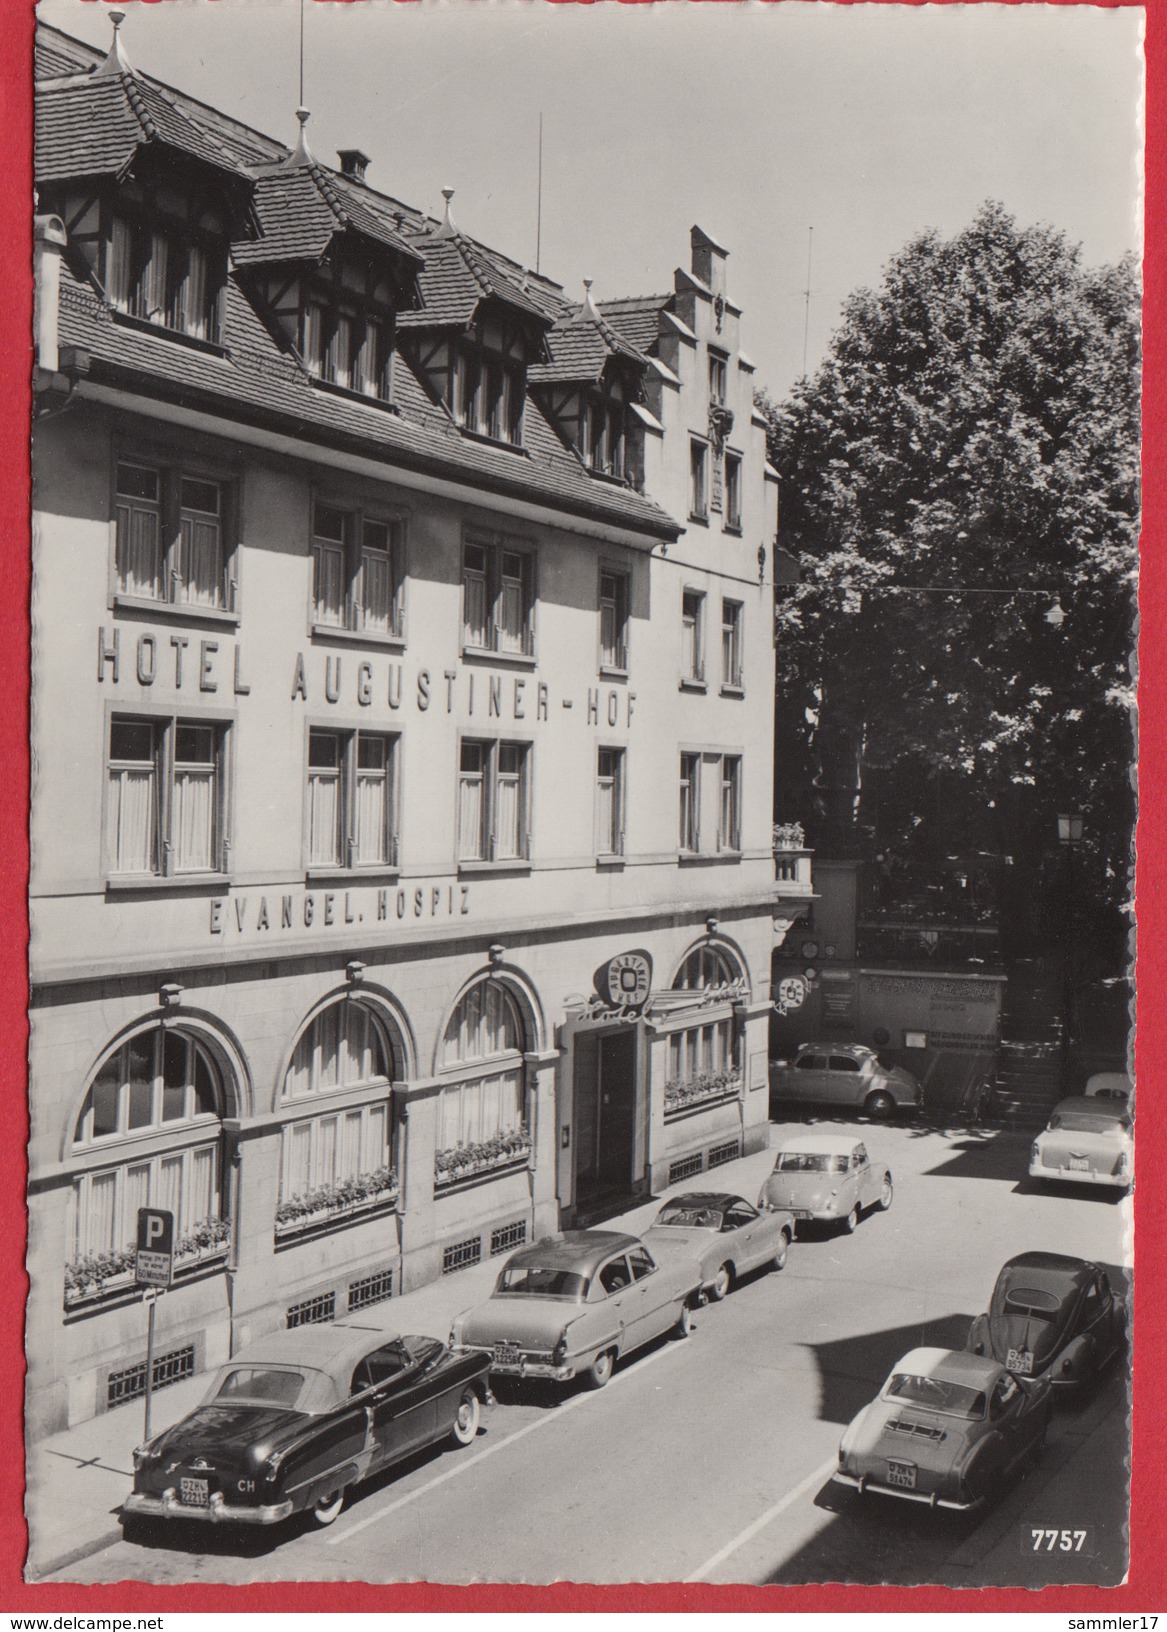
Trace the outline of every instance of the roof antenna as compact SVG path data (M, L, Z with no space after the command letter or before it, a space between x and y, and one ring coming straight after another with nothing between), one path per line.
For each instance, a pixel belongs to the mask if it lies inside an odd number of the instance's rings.
M133 70L122 48L120 37L120 30L126 15L122 10L114 10L108 13L114 30L114 34L110 49L106 57L95 71L95 78L123 74L132 74Z
M543 114L540 110L538 128L538 161L537 184L537 222L536 245L536 275L540 274L541 256L541 216L542 182L543 119Z
M809 319L809 305L811 294L811 258L813 243L813 225L808 230L808 252L807 285L805 291L804 345L802 375L805 380L807 370L807 358Z
M299 89L298 104L302 107L304 103L304 0L300 0L299 13Z

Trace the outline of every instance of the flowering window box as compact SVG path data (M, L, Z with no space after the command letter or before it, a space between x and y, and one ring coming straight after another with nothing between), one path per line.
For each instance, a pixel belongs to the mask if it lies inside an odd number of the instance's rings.
M526 1129L497 1135L481 1143L435 1151L435 1192L441 1191L464 1181L525 1166L530 1159L531 1141Z
M84 1255L65 1265L64 1306L66 1310L93 1305L137 1290L136 1273L136 1246L130 1246L120 1250ZM174 1247L173 1273L176 1280L226 1260L230 1247L231 1221L216 1218L205 1220L194 1226Z
M673 1079L665 1083L665 1102L664 1107L666 1119L709 1106L716 1103L740 1097L742 1088L742 1075L740 1071L725 1071L716 1073L705 1073L690 1079Z
M397 1175L392 1169L382 1169L333 1185L325 1185L304 1195L289 1198L278 1205L275 1214L274 1229L277 1242L344 1224L366 1215L395 1207L399 1194Z

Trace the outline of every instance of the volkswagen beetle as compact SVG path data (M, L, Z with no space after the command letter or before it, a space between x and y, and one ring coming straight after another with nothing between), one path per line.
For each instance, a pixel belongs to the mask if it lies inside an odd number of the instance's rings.
M1048 1375L1055 1388L1073 1389L1094 1378L1126 1340L1125 1307L1114 1294L1106 1274L1097 1264L1071 1256L1035 1251L1015 1256L1002 1267L987 1312L973 1321L966 1345L971 1352L987 1355L1020 1376Z
M896 1365L880 1393L847 1427L840 1444L835 1480L860 1492L895 1497L945 1509L967 1511L986 1503L1011 1474L1036 1460L1044 1443L1052 1409L1049 1380L1015 1376L990 1357L936 1348L917 1348Z
M667 1201L645 1235L645 1243L659 1259L684 1257L691 1261L695 1256L700 1266L703 1297L719 1302L744 1274L764 1266L777 1270L783 1269L795 1230L794 1216L786 1210L759 1211L743 1198L730 1193L687 1192Z
M489 1300L455 1317L449 1340L454 1348L487 1350L492 1373L522 1378L535 1377L564 1382L580 1374L593 1389L607 1385L617 1358L667 1333L688 1335L691 1309L701 1292L702 1278L696 1253L660 1263L639 1238L611 1231L587 1230L552 1234L508 1258Z
M338 1517L350 1487L412 1453L445 1438L466 1446L477 1436L481 1403L488 1399L488 1358L478 1353L454 1354L437 1338L400 1336L347 1321L277 1332L250 1345L214 1374L202 1405L134 1452L134 1487L121 1510L123 1528L149 1517L269 1526L304 1510L321 1526Z

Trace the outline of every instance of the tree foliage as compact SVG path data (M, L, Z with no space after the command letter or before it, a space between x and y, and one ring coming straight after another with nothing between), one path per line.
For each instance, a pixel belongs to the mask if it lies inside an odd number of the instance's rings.
M781 544L800 558L803 580L778 605L778 688L805 719L813 748L841 735L860 742L866 763L923 767L985 811L1017 809L1016 788L1035 790L1027 805L1044 822L1060 806L1086 810L1100 872L1117 900L1125 889L1128 854L1131 672L1139 503L1139 314L1136 269L1130 261L1090 271L1065 236L1041 225L1021 229L1000 206L986 203L968 228L946 241L932 231L915 239L888 265L881 287L852 295L822 367L779 406L766 401L771 457L781 476Z

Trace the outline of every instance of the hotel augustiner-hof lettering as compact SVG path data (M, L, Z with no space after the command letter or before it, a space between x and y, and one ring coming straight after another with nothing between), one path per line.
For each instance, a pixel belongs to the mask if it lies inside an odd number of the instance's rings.
M410 705L423 714L433 707L475 718L541 722L549 720L556 705L558 714L572 713L589 725L610 728L630 726L638 695L627 689L589 687L579 699L565 695L553 700L548 683L529 677L469 667L437 670L419 666L410 676L401 660L359 658L345 653L314 653L315 663L300 651L295 657L290 682L291 701L315 705L352 704L375 711L386 707L391 715ZM128 681L148 690L157 683L182 691L247 696L251 692L240 645L228 650L220 640L146 631L135 636L118 626L97 628L97 680L117 687Z

